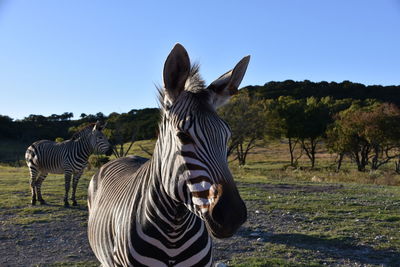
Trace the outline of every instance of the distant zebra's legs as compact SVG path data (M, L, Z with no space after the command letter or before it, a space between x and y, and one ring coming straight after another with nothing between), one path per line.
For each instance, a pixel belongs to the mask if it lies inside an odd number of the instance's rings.
M35 168L31 167L29 168L30 174L30 180L31 198L31 204L34 205L36 204L36 179L38 175L38 171Z
M69 193L71 179L72 173L73 172L67 171L65 173L65 190L64 203L64 207L69 207L68 197Z
M46 177L47 177L48 173L41 173L35 184L36 192L38 201L43 205L47 203L45 201L42 197L41 191L41 187L42 183Z
M78 205L76 199L76 191L79 180L82 174L82 172L81 172L74 174L73 178L72 191L71 199L73 202L72 206L76 206Z

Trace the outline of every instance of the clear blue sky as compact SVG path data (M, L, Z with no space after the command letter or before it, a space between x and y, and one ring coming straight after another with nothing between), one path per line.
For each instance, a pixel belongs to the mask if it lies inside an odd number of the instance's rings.
M195 1L148 1L50 0L29 1L17 0L0 0L0 113L18 119L33 114L50 115L54 113L73 112L76 118L82 113L95 113L126 112L134 108L157 107L155 84L163 84L161 75L164 60L175 43L180 42L186 47L192 59L200 62L202 75L208 83L234 66L243 56L250 54L252 58L242 85L260 85L272 80L281 81L286 79L319 81L323 80L340 82L346 80L368 84L400 85L400 0L323 0Z

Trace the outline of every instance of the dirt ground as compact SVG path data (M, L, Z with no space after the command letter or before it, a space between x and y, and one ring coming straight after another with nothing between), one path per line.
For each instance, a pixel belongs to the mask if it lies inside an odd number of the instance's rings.
M384 266L392 266L383 262L381 258L388 258L392 264L394 259L398 257L400 266L400 253L388 251L376 251L372 248L367 246L353 246L300 234L292 234L299 226L299 222L303 221L302 214L290 213L280 210L266 211L258 208L261 203L257 201L246 201L249 212L247 221L234 237L224 240L214 240L214 258L216 262L223 262L229 266L232 262L232 257L248 257L255 254L260 255L268 248L267 243L289 245L296 248L312 250L314 254L310 257L316 258L320 257L319 264L324 265L357 266L379 265ZM86 232L87 218L83 216L75 217L71 216L62 218L52 222L44 222L21 226L0 223L0 267L13 266L95 266L96 259L89 246ZM272 192L286 190L324 190L338 190L335 186L324 186L311 188L292 185L263 185L262 188L267 192ZM242 184L242 186L257 186L257 184ZM4 215L1 221L7 219Z

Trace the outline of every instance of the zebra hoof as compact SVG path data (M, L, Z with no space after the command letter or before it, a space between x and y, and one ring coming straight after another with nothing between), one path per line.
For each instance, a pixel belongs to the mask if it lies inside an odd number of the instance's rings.
M66 208L70 207L69 203L67 202L65 202L64 205L65 209Z
M45 200L39 200L40 204L42 205L46 205L47 204Z
M36 200L31 200L31 205L34 206L36 205Z
M77 201L73 201L72 207L73 206L78 206L78 205Z

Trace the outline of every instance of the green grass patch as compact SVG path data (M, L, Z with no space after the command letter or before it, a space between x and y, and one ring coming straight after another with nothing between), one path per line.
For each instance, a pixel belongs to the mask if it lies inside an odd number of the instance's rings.
M316 266L331 265L400 266L400 189L398 181L400 176L394 173L389 165L380 171L360 173L356 171L350 162L345 162L342 171L336 173L328 156L317 158L317 169L309 170L306 159L301 159L300 165L305 167L296 169L288 168L288 160L284 144L273 144L271 150L267 148L258 148L249 155L248 165L239 167L236 162L231 162L230 167L242 197L246 201L248 212L253 221L247 225L244 234L248 235L256 229L268 234L263 242L257 242L246 235L247 240L252 242L248 249L225 260L231 266ZM67 209L63 207L64 186L64 175L49 174L43 184L43 196L49 205L31 207L30 203L29 174L26 167L19 168L0 166L0 214L3 224L11 224L21 227L27 227L35 223L46 224L72 215L87 218L86 196L88 183L95 170L86 171L81 178L77 192L77 199L80 207ZM154 140L136 142L130 154L150 157L140 147L153 152ZM37 265L40 266L98 266L98 262L82 262L72 256L68 261L56 262L51 265ZM256 211L264 215L263 220L257 220Z

